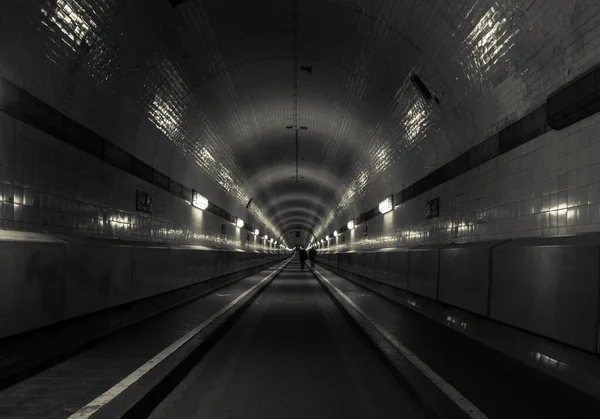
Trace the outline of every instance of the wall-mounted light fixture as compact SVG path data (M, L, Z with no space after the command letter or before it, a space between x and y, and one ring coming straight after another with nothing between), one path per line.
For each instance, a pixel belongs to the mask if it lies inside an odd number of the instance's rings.
M336 229L333 233L333 236L336 237L338 236L338 233Z
M388 212L393 209L393 196L389 196L383 201L379 204L379 209L380 213L384 214Z
M264 239L265 241L268 240L268 236L269 235L265 234Z
M254 230L254 235L257 236L259 235L259 230L257 229Z
M237 217L236 218L236 226L239 228L243 228L244 226L244 222L241 218Z
M355 227L354 221L349 221L347 224L347 228L350 230L354 229Z
M331 238L327 235L325 239L327 241L331 240L329 239Z
M208 206L209 202L207 198L201 195L196 191L192 191L192 205L197 208L201 210L206 210Z

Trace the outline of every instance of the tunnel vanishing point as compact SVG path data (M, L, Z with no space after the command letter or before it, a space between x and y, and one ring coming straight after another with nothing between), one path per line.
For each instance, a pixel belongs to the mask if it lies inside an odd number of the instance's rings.
M600 418L600 0L1 0L0 5L0 419L261 418Z

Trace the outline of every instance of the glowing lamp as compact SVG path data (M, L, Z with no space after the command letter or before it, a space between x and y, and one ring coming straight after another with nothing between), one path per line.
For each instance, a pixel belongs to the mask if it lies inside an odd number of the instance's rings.
M192 205L197 208L201 210L206 210L208 206L209 203L207 198L201 195L198 192L194 191L193 192Z
M394 197L390 196L387 198L379 204L379 209L380 213L384 214L388 212L393 209L393 198Z

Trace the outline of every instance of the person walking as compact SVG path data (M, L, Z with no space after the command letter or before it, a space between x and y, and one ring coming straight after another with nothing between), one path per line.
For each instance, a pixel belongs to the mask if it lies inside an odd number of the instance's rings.
M305 249L303 248L301 248L299 254L300 262L301 266L301 270L304 270L305 262L307 258L307 253Z
M310 260L311 264L311 266L313 269L315 265L315 261L317 253L315 247L311 247L308 252L308 256Z

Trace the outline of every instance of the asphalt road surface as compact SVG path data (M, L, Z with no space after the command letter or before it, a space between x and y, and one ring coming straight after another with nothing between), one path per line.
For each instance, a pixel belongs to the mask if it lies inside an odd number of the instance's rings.
M214 419L293 418L420 418L424 416L417 402L406 392L369 343L352 325L308 271L301 272L297 259L266 288L226 334L193 369L189 374L155 410L150 417L154 419L191 418L209 418Z

